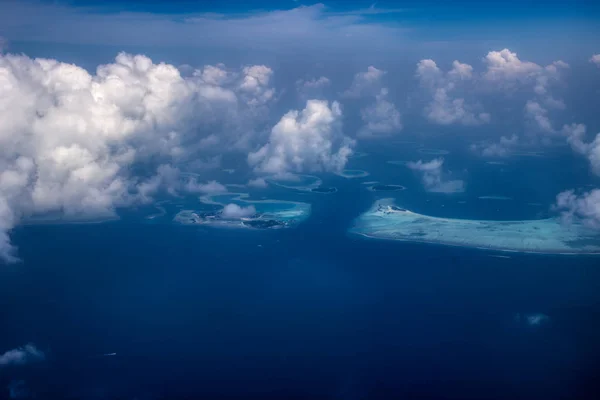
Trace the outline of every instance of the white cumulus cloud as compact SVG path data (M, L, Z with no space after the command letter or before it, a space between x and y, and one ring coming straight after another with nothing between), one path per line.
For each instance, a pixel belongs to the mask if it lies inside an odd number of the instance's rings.
M465 189L464 181L460 180L447 180L445 175L446 175L442 168L444 161L441 157L427 162L420 160L416 162L408 162L407 166L411 169L420 173L424 187L428 192L447 193L454 193L463 192Z
M237 219L250 217L256 213L255 207L251 205L246 207L242 207L236 204L232 203L224 206L221 216L227 219Z
M377 94L380 90L382 86L382 79L386 72L373 66L369 66L366 72L358 72L354 77L350 88L342 94L343 96L349 98L356 98L364 96L371 96Z
M339 171L343 169L351 153L355 142L343 134L341 125L342 111L340 106L336 101L330 104L326 101L316 100L308 100L303 111L293 110L286 113L276 125L272 128L268 143L255 152L249 154L248 160L257 172L272 174L283 174L291 172L314 171Z
M590 58L590 62L594 64L599 67L600 67L600 54L595 54Z
M563 219L567 222L571 222L575 220L583 223L586 225L596 229L600 229L600 189L595 189L588 192L578 194L573 190L564 191L559 194L556 199L555 209L561 212Z
M592 170L595 174L600 176L600 133L590 142L585 142L586 134L586 126L582 124L572 124L563 126L562 133L567 137L567 141L574 151L585 156L589 162Z
M364 138L386 137L402 130L401 115L394 104L387 99L388 91L385 87L376 97L374 103L361 110L361 117L365 125L358 131L358 136Z
M518 143L519 139L517 135L513 135L510 137L502 136L498 142L494 143L485 143L473 144L470 146L470 150L484 157L488 158L505 157L509 156L511 151Z
M249 180L248 185L249 187L260 188L264 188L268 187L268 184L264 178L258 178Z
M154 62L146 56L120 53L112 64L100 65L93 74L78 66L51 59L32 59L23 55L0 54L0 260L16 261L16 253L9 240L9 231L25 217L50 213L69 219L81 219L114 216L117 208L141 201L148 201L154 190L163 189L187 190L183 187L167 188L169 170L165 167L161 172L157 168L160 164L185 163L196 165L216 160L215 152L242 150L251 143L255 124L262 118L257 109L273 99L274 91L270 86L272 70L264 65L247 66L238 72L227 71L223 65L209 66L185 76L173 65ZM206 193L214 191L217 186L189 180L187 191ZM212 151L207 161L198 155ZM157 170L157 176L149 179L151 172Z
M423 59L417 65L416 75L422 86L430 91L432 99L425 110L426 117L432 122L442 125L458 124L467 125L477 125L490 122L490 113L482 112L477 104L470 104L466 102L464 98L455 96L456 89L462 82L471 80L473 77L473 68L469 65L454 61L452 69L445 74L432 59Z

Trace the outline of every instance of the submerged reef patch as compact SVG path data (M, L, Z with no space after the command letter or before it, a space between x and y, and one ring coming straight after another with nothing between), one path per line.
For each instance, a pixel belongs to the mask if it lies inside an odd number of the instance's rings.
M348 179L356 178L360 178L365 177L370 175L370 173L366 171L362 170L352 169L345 169L340 172L336 173L336 174L345 178L350 178Z
M391 184L374 184L368 187L369 191L380 192L386 191L385 192L406 190L405 189L407 188L401 185Z

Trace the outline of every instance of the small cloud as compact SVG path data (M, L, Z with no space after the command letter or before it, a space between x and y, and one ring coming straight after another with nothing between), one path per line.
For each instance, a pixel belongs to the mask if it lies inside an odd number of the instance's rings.
M590 58L590 62L594 64L599 67L600 67L600 54L595 54Z
M249 187L262 188L266 188L268 185L265 179L263 178L255 178L257 179L253 179L249 180L248 185Z
M600 189L595 189L588 192L578 194L573 190L564 191L557 195L556 202L553 208L561 213L561 217L565 223L571 223L574 221L580 222L587 226L596 229L600 229Z
M406 164L411 170L418 171L421 175L423 184L426 190L430 192L441 193L455 193L464 192L465 188L464 180L446 180L442 168L444 161L441 157L427 162L420 160L416 162L409 162Z
M214 180L210 181L206 183L199 183L194 179L190 179L185 185L185 191L192 193L200 193L207 194L222 193L227 192L227 188L220 183Z
M45 354L41 351L36 348L35 345L30 343L30 344L10 350L1 355L0 356L0 367L3 367L15 365L23 365L35 362L43 361L45 358Z
M354 77L350 88L343 93L343 97L350 98L358 98L364 96L375 95L381 90L382 82L381 83L383 77L387 72L376 68L373 66L369 66L366 72L359 72Z
M256 210L254 206L251 205L246 207L242 207L236 204L230 203L232 204L228 204L223 208L221 216L226 219L237 219L250 217L256 214Z

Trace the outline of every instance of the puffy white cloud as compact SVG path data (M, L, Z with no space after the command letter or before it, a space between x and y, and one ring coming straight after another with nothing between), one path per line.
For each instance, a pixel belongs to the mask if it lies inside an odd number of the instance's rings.
M249 105L256 106L263 105L273 99L275 92L273 88L269 87L270 80L274 72L269 67L262 65L243 67L243 79L239 86L239 88L244 98Z
M477 125L490 122L491 117L489 113L479 111L479 106L475 104L468 104L464 98L454 96L457 86L462 82L471 80L473 77L473 70L472 66L455 61L453 63L453 67L448 73L444 73L433 60L428 59L420 61L417 65L417 70L416 75L422 85L431 92L432 99L425 109L425 115L432 122L443 125L448 125L457 123L464 125Z
M365 124L358 132L359 137L365 138L386 137L402 130L401 115L394 104L387 100L388 90L384 88L376 97L375 102L367 107L361 110L361 115L362 119Z
M517 135L513 135L510 137L502 136L498 143L490 143L472 144L470 147L471 151L473 151L483 157L492 158L509 156L512 149L518 143L519 139Z
M70 219L92 218L114 216L116 208L147 200L156 190L206 192L215 191L216 184L201 184L190 180L185 186L180 184L169 188L167 184L177 182L165 166L152 180L147 176L157 165L175 162L199 166L203 163L212 165L218 159L210 155L208 161L200 155L205 151L214 152L236 149L242 150L251 143L255 124L262 120L257 108L272 100L274 91L269 85L272 69L262 65L245 67L238 73L226 71L222 65L205 67L185 77L172 65L152 62L147 56L120 53L112 64L100 65L94 75L77 66L49 59L32 59L22 55L0 54L0 259L15 261L15 254L8 237L8 231L23 219L38 214L50 213Z
M595 54L590 58L590 62L594 64L599 67L600 67L600 54Z
M297 81L297 85L298 87L307 88L314 88L319 89L330 85L330 80L326 77L322 76L317 79L318 78L314 78L310 80L299 80Z
M193 193L211 194L227 192L227 188L225 186L214 180L210 181L206 183L198 183L196 179L191 179L185 183L184 188L186 192Z
M463 98L452 98L448 93L448 88L438 88L433 95L433 100L426 109L426 116L431 121L441 125L448 125L458 123L465 125L478 125L490 122L491 118L489 113L481 112L477 113L472 111L472 107L466 103Z
M517 53L512 52L508 49L504 49L500 51L490 51L486 56L484 61L487 65L487 71L484 76L487 80L507 82L520 81L528 79L534 74L540 71L542 67L532 62L523 61L518 58Z
M422 85L431 87L433 88L443 81L444 77L444 73L442 72L434 61L430 59L425 59L418 62L417 67L416 75Z
M600 133L589 143L585 141L586 133L586 126L582 124L572 124L563 126L562 133L567 137L567 141L574 151L587 157L590 163L592 170L595 174L600 176Z
M576 194L574 190L569 190L561 193L557 196L554 208L561 212L561 216L566 222L579 221L587 225L596 229L600 229L600 189L596 189L580 194Z
M562 70L568 69L569 65L561 60L555 61L544 67L532 62L520 60L517 54L507 49L499 51L492 51L488 53L484 60L487 66L487 70L483 76L489 83L503 90L512 91L517 88L530 86L536 98L528 100L525 106L525 115L533 129L533 133L540 132L544 134L556 133L548 114L548 109L554 109L561 110L566 108L564 102L551 96L549 90L552 84L560 80Z
M453 62L453 68L448 73L449 78L453 80L470 80L473 76L473 67L468 64L461 63L455 59Z
M242 207L236 204L232 203L224 206L221 215L223 218L230 219L237 219L250 217L256 213L255 207L251 205L246 207Z
M43 361L45 357L44 353L36 348L34 344L30 344L7 351L3 354L0 355L0 368L3 367L17 365L24 365L29 363Z
M528 119L541 131L547 133L551 133L555 131L548 117L548 111L537 102L532 100L528 100L525 106L525 112Z
M408 162L407 165L410 169L421 173L422 181L425 188L428 192L447 193L452 193L463 192L465 189L464 181L460 180L446 180L442 168L444 161L441 157L427 162L420 160L416 162Z
M338 102L333 102L330 107L328 101L314 100L309 100L302 111L293 110L286 113L276 125L272 128L268 143L257 151L248 155L249 164L258 172L273 174L284 174L290 172L315 171L339 171L343 169L351 153L355 142L343 134L341 125L342 111Z
M264 178L258 178L249 180L248 185L249 187L260 188L264 188L268 187L268 184Z
M303 80L301 79L296 81L296 89L300 97L304 99L313 98L321 98L323 94L324 89L330 86L331 82L327 77L321 76L321 77L308 80Z
M356 98L364 96L371 96L376 94L381 90L383 77L386 73L386 71L380 70L372 66L369 66L366 72L359 72L354 77L351 86L347 91L343 93L343 96L349 98Z

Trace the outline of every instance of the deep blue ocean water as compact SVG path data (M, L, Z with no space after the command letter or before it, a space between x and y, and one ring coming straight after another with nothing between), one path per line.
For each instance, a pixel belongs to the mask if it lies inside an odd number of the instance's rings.
M476 399L600 399L600 284L599 257L508 254L510 258L495 258L503 253L425 244L378 241L349 236L346 228L379 197L396 197L402 206L427 214L460 218L519 219L546 216L557 191L589 183L584 164L572 163L573 172L551 158L522 157L503 165L488 165L463 153L444 156L454 176L468 182L465 194L445 195L424 193L417 176L403 167L386 164L386 160L416 159L400 150L351 160L349 168L368 170L372 175L357 180L324 174L324 185L336 186L339 192L328 194L299 192L278 187L252 192L254 199L263 197L310 202L314 208L311 217L295 229L262 231L219 229L178 225L166 218L149 221L138 216L153 210L124 210L122 220L97 224L46 225L19 227L11 235L24 263L0 267L0 342L4 350L31 342L46 353L46 362L0 370L0 398L7 398L10 381L23 380L36 398L87 399ZM359 182L372 180L407 186L404 192L371 193ZM546 322L532 327L517 315L547 314ZM476 200L483 195L509 196L514 200Z

